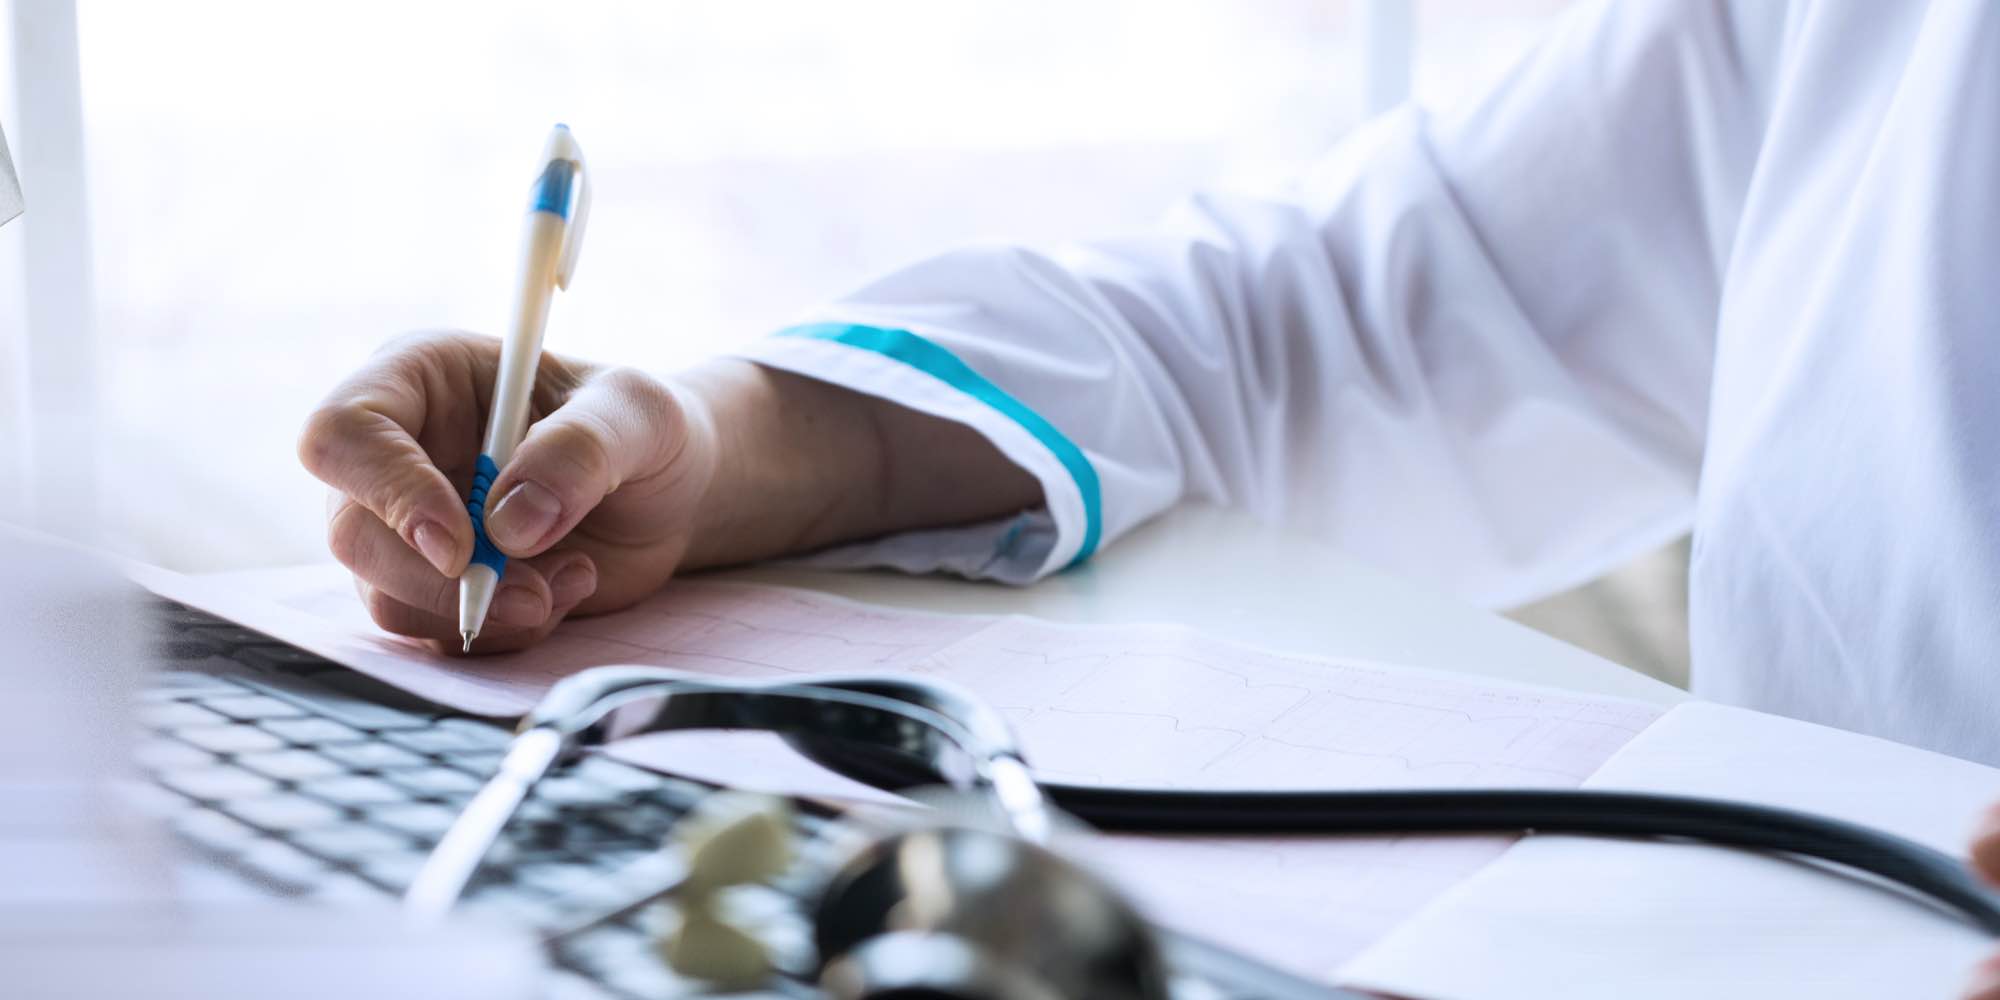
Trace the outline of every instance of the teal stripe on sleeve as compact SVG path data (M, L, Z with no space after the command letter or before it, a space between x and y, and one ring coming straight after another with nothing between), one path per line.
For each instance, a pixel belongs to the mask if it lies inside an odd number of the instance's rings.
M1043 417L987 379L944 348L907 330L824 322L786 328L776 335L826 340L871 351L920 370L979 400L1020 425L1051 451L1073 479L1084 503L1086 522L1083 540L1070 566L1079 565L1093 554L1101 537L1101 486L1097 473L1084 452Z

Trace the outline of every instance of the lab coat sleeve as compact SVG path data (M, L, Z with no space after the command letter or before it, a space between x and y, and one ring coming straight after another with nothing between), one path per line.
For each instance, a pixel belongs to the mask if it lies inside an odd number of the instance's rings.
M1765 79L1783 41L1784 5L1664 1L1590 5L1570 15L1484 100L1447 116L1406 109L1370 123L1275 197L1196 196L1145 236L1044 250L992 246L949 253L882 278L746 350L747 357L970 425L1042 482L1046 506L992 523L901 535L823 554L820 559L1024 581L1065 567L1183 498L1227 503L1330 539L1360 556L1492 604L1514 603L1569 584L1686 529L1700 460L1721 272L1765 118Z

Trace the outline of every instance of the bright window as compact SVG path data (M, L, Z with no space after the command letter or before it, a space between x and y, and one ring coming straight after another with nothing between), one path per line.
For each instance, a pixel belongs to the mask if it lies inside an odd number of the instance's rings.
M597 200L574 289L555 302L549 349L669 370L775 327L806 306L880 271L967 240L1054 241L1135 229L1194 187L1279 172L1332 143L1359 118L1358 0L1012 0L754 0L543 4L352 1L311 6L263 0L83 1L78 10L97 322L98 466L113 548L181 569L208 570L322 559L321 491L292 460L294 433L317 397L389 335L438 326L493 331L504 321L526 185L547 126L568 121L591 157ZM1417 97L1444 101L1505 65L1561 4L1555 0L1428 0L1415 7ZM0 264L18 264L18 226L0 232ZM7 313L0 334L21 358L21 317Z

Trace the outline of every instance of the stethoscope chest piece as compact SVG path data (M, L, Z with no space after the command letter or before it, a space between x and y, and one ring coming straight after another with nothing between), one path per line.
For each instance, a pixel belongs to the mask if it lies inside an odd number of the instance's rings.
M973 827L943 826L912 830L874 841L848 859L826 884L813 919L823 989L835 1000L946 998L957 1000L1161 1000L1168 996L1166 973L1152 932L1134 910L1100 880L1046 848L1004 832Z

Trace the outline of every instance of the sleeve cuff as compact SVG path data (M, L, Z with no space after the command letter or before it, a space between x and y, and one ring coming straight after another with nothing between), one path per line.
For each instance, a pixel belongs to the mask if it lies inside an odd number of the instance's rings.
M938 344L908 330L846 323L818 323L788 328L735 353L749 361L835 384L974 428L1004 455L1036 477L1043 489L1047 507L979 525L911 532L818 553L803 562L821 566L886 567L911 572L945 572L1021 584L1084 561L1094 552L1101 535L1101 481L1086 454L1051 423Z

